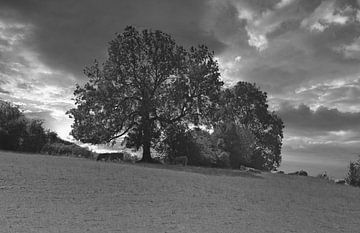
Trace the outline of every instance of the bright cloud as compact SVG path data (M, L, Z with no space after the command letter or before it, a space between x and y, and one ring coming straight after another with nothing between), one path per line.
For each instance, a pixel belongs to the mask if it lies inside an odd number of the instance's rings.
M335 0L330 0L328 1L323 1L319 7L313 12L314 13L307 18L306 18L301 22L301 26L308 28L311 30L316 30L321 32L325 30L327 28L332 25L343 25L347 23L351 18L349 14L356 12L356 10L348 6L348 7L342 10L336 9Z
M261 51L267 48L268 44L268 42L266 36L262 34L260 34L256 32L252 32L252 31L248 29L249 40L248 41L250 46L254 46L255 47L260 51Z
M67 138L70 128L71 121L66 117L65 112L67 108L74 106L71 100L72 88L75 82L75 78L69 74L49 68L40 61L36 52L26 47L25 42L32 35L34 26L18 23L9 23L5 21L0 21L0 38L2 43L0 45L1 56L0 65L0 76L1 80L0 85L0 98L14 103L20 106L26 115L32 118L41 118L48 121L45 122L45 126L57 131L61 137Z

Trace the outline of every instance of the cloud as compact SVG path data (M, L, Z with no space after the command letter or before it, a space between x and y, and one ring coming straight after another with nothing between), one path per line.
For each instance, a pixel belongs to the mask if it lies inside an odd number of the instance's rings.
M335 48L335 51L337 51L342 54L347 59L351 59L360 60L360 37L359 37L355 39L354 40L352 43L348 44L344 44L339 46L340 47Z
M283 103L278 113L285 123L284 140L284 145L282 151L284 163L282 164L283 169L290 171L295 168L296 170L300 167L309 171L314 175L327 170L331 176L342 177L345 173L350 160L355 160L360 150L360 112L342 112L335 108L329 108L321 106L316 109L311 109L309 106L302 104L296 107L288 103Z
M0 93L5 94L10 94L10 92L5 90L4 89L0 87Z
M25 116L30 119L38 119L43 120L44 124L43 125L45 129L50 129L51 131L55 131L60 137L69 140L73 140L73 138L69 136L69 132L71 129L71 124L73 123L71 119L64 117L65 112L54 109L44 110L38 109L40 110L34 111L30 111L28 110L24 112Z
M51 68L39 60L40 54L35 49L28 45L33 35L35 26L29 23L23 23L14 18L7 18L5 19L0 17L0 36L1 40L0 45L0 94L3 99L19 106L30 119L34 117L44 119L46 127L57 131L60 136L64 138L68 137L71 122L65 115L65 111L73 106L71 99L73 88L75 84L75 78L70 74L57 69ZM2 47L1 45L7 45Z
M331 81L327 82L320 83L299 88L295 92L299 102L306 100L306 104L308 104L315 108L321 105L326 106L331 106L338 109L342 111L355 112L359 111L360 105L360 80L359 75L355 78L345 78L335 79Z
M300 131L321 132L331 132L346 131L351 130L353 131L360 130L360 112L341 112L337 109L333 108L329 108L321 106L314 110L310 109L310 107L303 104L296 107L292 106L285 102L278 111L279 114L285 123L286 127ZM336 132L334 135L336 136Z
M301 22L301 26L307 28L312 31L312 30L316 30L321 32L332 25L343 25L351 20L355 20L357 12L357 10L353 8L353 4L351 5L347 5L338 1L332 0L327 1L323 1L319 7L307 18L306 18Z
M186 46L204 43L217 52L221 51L225 45L214 36L211 31L203 30L202 25L203 16L210 6L206 0L194 1L190 0L182 1L172 1L162 0L154 2L137 0L127 1L118 1L112 0L100 2L95 0L87 1L67 1L32 1L31 4L17 1L2 1L2 14L10 9L14 11L14 18L36 25L36 30L31 41L33 46L39 53L41 62L53 68L64 70L80 77L83 68L91 63L96 58L100 60L104 59L108 41L112 39L116 32L120 32L128 25L134 25L140 29L145 28L159 29L172 35L181 44Z

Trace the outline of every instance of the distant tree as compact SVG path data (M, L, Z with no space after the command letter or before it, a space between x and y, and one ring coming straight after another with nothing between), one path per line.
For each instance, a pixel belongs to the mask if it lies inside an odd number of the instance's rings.
M46 142L51 144L52 143L53 143L59 142L64 141L62 140L58 137L57 133L49 130L46 130L45 132L46 138Z
M3 101L0 100L0 149L11 150L23 151L28 152L40 152L43 146L48 143L65 142L58 137L56 133L49 130L45 130L43 126L43 121L38 119L27 119L22 112L19 107L14 105L9 102Z
M22 141L20 149L23 151L30 152L40 152L42 148L47 142L47 137L46 132L42 125L43 125L43 120L34 119L32 120L27 120L27 124L25 134Z
M90 67L85 69L85 75L89 78L89 82L82 86L77 85L74 93L76 107L68 111L69 116L74 118L71 134L80 141L93 144L108 143L132 131L133 143L144 148L142 161L151 161L150 148L152 142L167 125L175 124L182 122L197 124L210 124L210 115L215 112L217 98L223 83L220 81L218 65L206 46L193 47L188 51L175 43L171 36L160 31L154 31L144 30L140 32L133 27L127 27L122 34L118 34L109 44L108 57L104 64L100 65L96 62Z
M281 151L283 135L283 130L284 126L282 121L275 113L268 110L267 98L267 94L259 89L256 85L246 82L238 82L234 87L226 89L222 92L220 108L214 118L214 122L217 122L217 125L226 124L231 126L233 124L239 126L245 130L249 131L254 137L254 143L252 146L252 151L253 153L250 160L252 166L268 170L271 170L279 166L281 161ZM241 160L232 160L237 162L237 164L232 164L233 167L237 167L244 161L240 159ZM231 135L239 134L235 132Z
M26 120L23 114L16 105L15 106L8 102L0 101L0 148L7 150L19 150L21 144L24 136L26 132Z

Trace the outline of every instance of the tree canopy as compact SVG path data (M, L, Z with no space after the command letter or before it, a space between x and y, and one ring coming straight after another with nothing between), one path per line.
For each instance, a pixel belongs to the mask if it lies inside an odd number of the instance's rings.
M77 85L74 92L76 107L68 111L69 116L74 119L71 133L74 137L82 142L96 144L114 142L117 138L127 135L129 144L134 147L143 147L143 161L151 161L150 147L156 147L156 143L161 141L175 147L169 150L174 154L185 154L181 151L181 145L168 137L175 135L187 142L191 137L186 133L189 125L205 125L217 130L217 137L224 140L224 149L229 153L232 167L238 167L240 163L246 163L262 169L273 169L280 165L283 133L283 122L275 113L268 110L267 94L259 89L256 85L246 82L239 82L231 88L222 88L223 83L220 79L219 67L213 53L205 45L201 45L187 49L177 44L171 36L160 31L143 30L139 31L129 25L109 43L107 60L101 65L96 61L89 67L85 68L84 72L88 79L84 86Z
M256 85L246 82L238 82L235 86L224 90L221 95L221 106L215 117L215 122L217 122L217 126L225 125L224 132L233 132L232 135L237 135L234 140L242 141L244 132L247 136L244 138L252 138L252 155L247 154L246 156L250 159L247 163L254 167L271 170L279 166L281 161L281 151L283 135L283 130L284 126L282 121L275 113L268 110L267 98L267 94L259 89ZM233 143L229 138L226 143ZM238 168L239 164L232 164L234 166ZM235 161L244 161L244 159L238 159ZM245 143L247 148L249 143Z
M220 80L220 75L218 65L209 49L203 45L186 50L181 46L176 44L171 36L160 31L143 30L139 32L134 27L128 26L122 34L118 34L109 44L108 57L101 66L96 60L93 65L85 69L85 74L89 80L84 86L77 85L74 92L76 107L67 112L74 120L71 133L75 138L83 142L95 144L108 143L119 137L129 133L136 134L136 144L143 147L143 161L151 161L150 151L151 143L161 129L172 124L191 123L195 125L202 124L211 125L211 117L218 108L217 101L223 84Z

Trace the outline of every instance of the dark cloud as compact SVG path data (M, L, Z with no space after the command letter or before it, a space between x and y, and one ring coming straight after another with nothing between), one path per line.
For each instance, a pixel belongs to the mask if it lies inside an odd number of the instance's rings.
M279 110L278 113L285 123L285 126L296 130L303 131L309 131L313 133L320 132L356 130L360 130L360 112L341 112L336 109L332 109L321 106L315 110L312 110L307 106L303 104L297 107L292 106L288 104L283 104Z
M1 47L1 46L6 47L10 45L8 41L7 40L0 37L0 49Z
M174 36L178 43L186 46L204 43L217 52L223 50L225 45L207 31L201 27L201 21L208 7L208 1L204 0L169 1L165 0L149 1L134 0L124 1L111 0L99 2L94 0L90 1L12 1L2 1L2 11L12 10L16 12L18 19L35 25L34 37L28 43L38 51L43 62L56 69L63 69L76 74L80 74L85 66L89 64L96 58L102 60L105 56L107 42L111 40L116 32L121 32L128 25L134 25L140 29L145 28L159 29Z
M292 31L297 30L300 25L301 21L300 20L292 19L280 23L275 29L267 34L268 39L270 40L277 37L282 35L290 31Z
M340 0L336 0L335 2L336 6L340 9L345 9L349 6L353 8L359 8L359 2L356 0L345 0L347 1Z
M230 47L236 47L237 50L245 50L250 48L248 44L248 40L249 38L246 30L247 20L239 18L239 11L235 5L228 1L213 2L208 13L205 14L202 24L204 29L212 33L219 40L223 43Z
M19 83L17 84L17 88L19 88L25 90L32 90L33 89L31 85L27 83L25 83L21 82L23 83Z
M243 3L247 6L251 8L252 10L257 11L260 13L262 13L266 11L271 10L280 2L282 1L280 0L265 0L267 1L259 0L245 0L243 1L237 1Z
M305 39L305 41L312 53L313 58L318 59L323 59L325 58L330 59L341 64L348 64L352 65L360 61L354 61L347 59L340 53L335 49L344 45L351 44L354 40L360 36L360 26L359 22L353 22L345 25L333 25L328 27L321 33L313 33L309 34Z
M321 4L323 0L298 0L298 3L296 7L297 7L299 11L312 12Z
M0 87L0 93L5 94L9 94L12 93L8 91L3 89L4 88Z

